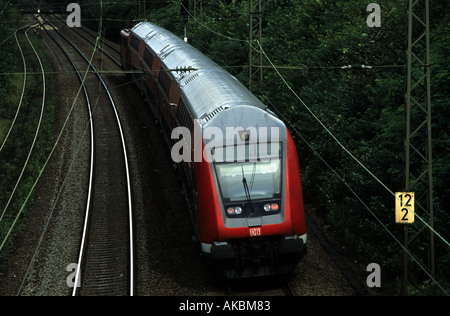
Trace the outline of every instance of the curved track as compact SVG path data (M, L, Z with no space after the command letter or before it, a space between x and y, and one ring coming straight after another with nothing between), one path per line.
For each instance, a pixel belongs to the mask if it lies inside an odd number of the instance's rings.
M14 31L14 35L23 63L23 85L21 95L18 106L16 111L15 116L7 133L0 148L0 152L2 151L9 137L14 126L20 111L23 101L26 89L27 77L27 65L26 61L22 48L18 39L17 34L21 29Z
M38 121L35 133L26 159L11 194L5 207L0 217L0 221L2 220L9 207L17 189L27 168L29 161L34 149L40 130L44 114L46 99L46 83L45 70L40 57L29 37L28 32L33 28L29 27L26 32L25 30L25 35L29 44L33 51L35 55L40 66L40 70L42 74L42 98L40 115ZM25 74L23 89L18 109L16 113L15 121L18 115L19 110L22 103L25 91L26 83L26 62L23 56L22 50L18 41L17 42L21 52L24 64ZM12 130L14 123L13 121L10 131ZM15 34L17 41L17 31ZM9 237L9 232L5 239ZM4 246L2 245L0 249Z
M98 46L98 49L106 56L116 65L120 68L121 67L120 58L120 53L119 49L115 47L103 39ZM98 34L95 34L90 30L86 28L83 25L79 28L71 28L72 31L92 45L96 46L96 42L98 38ZM65 23L65 17L58 14L52 14L60 23ZM83 35L82 33L86 34L87 36Z
M73 295L133 295L134 290L133 217L132 211L130 178L125 140L120 121L114 101L104 80L88 58L82 53L80 49L60 32L57 27L47 21L45 26L48 33L55 42L65 53L78 73L84 89L89 98L94 104L91 110L91 127L94 136L91 142L91 152L94 164L91 168L86 211L86 217L81 245L75 284Z

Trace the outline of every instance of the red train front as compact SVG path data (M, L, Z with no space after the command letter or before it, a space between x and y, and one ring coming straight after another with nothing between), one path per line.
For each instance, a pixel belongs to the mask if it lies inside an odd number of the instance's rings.
M306 252L306 229L304 217L301 183L297 153L293 140L282 122L264 110L248 106L239 106L223 110L202 126L203 136L202 142L203 160L195 164L196 182L198 197L196 220L198 236L202 251L207 254L212 263L229 278L282 274L292 270Z
M228 278L237 278L283 274L290 272L306 253L306 232L300 171L296 147L291 136L284 123L232 76L191 46L172 34L150 23L141 23L131 30L122 32L122 64L125 70L142 70L142 74L136 75L143 84L139 85L146 98L153 113L160 122L172 152L172 158L176 162L187 193L195 235L202 252L214 266ZM179 65L184 65L185 69L181 70Z

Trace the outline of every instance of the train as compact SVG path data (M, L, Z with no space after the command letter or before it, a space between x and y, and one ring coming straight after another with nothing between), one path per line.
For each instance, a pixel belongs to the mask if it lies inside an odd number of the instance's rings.
M200 252L211 266L228 279L239 279L264 276L287 275L294 269L306 254L307 239L302 186L298 153L292 136L284 123L237 79L190 44L167 30L149 22L141 22L132 28L121 30L121 59L122 69L135 80L163 134L179 172L189 206L194 238Z

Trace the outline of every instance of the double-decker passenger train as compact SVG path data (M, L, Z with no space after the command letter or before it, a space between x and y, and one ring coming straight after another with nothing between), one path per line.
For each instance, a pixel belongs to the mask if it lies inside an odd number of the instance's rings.
M131 29L122 31L121 58L123 69L134 73L135 78L166 138L172 149L172 157L176 160L187 195L196 239L203 255L228 278L284 274L292 270L305 254L307 238L298 155L294 142L286 126L256 97L235 78L192 46L168 31L151 23L143 22Z

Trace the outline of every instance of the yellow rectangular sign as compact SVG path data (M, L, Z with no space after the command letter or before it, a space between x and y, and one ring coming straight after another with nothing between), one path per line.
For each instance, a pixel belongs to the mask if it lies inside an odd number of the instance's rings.
M414 214L415 210L414 203L414 192L398 192L394 195L396 196L395 205L395 213L396 223L403 224L410 224L414 223L415 218Z

